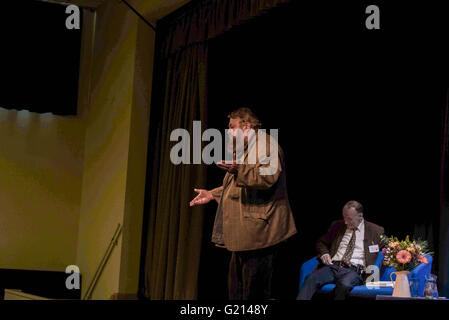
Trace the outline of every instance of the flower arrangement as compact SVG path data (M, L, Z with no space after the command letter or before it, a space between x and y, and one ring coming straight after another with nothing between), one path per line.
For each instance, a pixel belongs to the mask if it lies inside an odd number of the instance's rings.
M392 236L388 237L382 235L381 239L384 245L382 252L384 258L383 263L384 265L394 267L398 271L411 270L421 263L427 264L428 262L425 256L427 254L431 254L428 249L428 242L420 240L416 241L410 241L408 234L404 241L399 241L398 238Z

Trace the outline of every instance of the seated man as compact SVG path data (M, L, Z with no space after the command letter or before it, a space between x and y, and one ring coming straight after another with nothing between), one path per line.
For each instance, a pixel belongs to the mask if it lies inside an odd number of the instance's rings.
M374 264L378 255L381 242L380 237L384 232L384 228L363 219L363 205L356 201L349 201L344 206L342 211L344 221L341 220L333 222L327 233L318 240L316 244L316 248L321 262L313 272L307 278L297 297L297 300L310 300L318 289L322 286L329 283L335 283L334 295L334 299L339 300L345 299L348 294L355 286L363 284L363 279L366 267Z

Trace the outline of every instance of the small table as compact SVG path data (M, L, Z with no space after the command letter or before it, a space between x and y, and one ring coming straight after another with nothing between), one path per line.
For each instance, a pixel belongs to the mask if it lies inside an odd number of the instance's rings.
M396 297L389 295L376 295L376 300L422 300L426 301L441 300L449 300L449 299L445 297L441 297L430 299L423 297Z

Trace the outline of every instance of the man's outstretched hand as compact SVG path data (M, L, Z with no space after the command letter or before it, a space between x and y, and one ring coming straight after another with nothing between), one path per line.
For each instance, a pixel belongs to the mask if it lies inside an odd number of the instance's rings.
M205 204L209 202L214 199L210 191L209 191L202 189L195 189L193 190L199 194L190 202L190 206L200 205Z

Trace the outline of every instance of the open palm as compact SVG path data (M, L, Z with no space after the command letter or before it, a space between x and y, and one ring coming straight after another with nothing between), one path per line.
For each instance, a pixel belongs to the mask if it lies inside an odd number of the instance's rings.
M213 200L213 196L212 195L209 191L202 189L195 189L193 190L199 194L190 202L190 206L200 205L205 204Z

